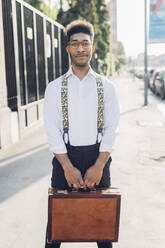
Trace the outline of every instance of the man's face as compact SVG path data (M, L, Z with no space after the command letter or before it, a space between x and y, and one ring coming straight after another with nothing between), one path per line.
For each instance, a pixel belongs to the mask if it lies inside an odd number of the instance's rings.
M73 64L80 67L84 67L89 64L90 61L93 53L94 51L94 46L93 46L89 35L88 34L80 33L75 33L77 34L73 34L70 38L70 41L66 49L68 53L69 53Z

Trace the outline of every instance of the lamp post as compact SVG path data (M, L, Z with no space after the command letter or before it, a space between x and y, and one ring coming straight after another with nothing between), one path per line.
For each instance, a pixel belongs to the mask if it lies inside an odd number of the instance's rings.
M147 106L148 104L148 56L147 52L148 44L147 29L147 0L145 0L145 6L144 10L145 14L144 12L145 18L145 46L144 61L144 106Z

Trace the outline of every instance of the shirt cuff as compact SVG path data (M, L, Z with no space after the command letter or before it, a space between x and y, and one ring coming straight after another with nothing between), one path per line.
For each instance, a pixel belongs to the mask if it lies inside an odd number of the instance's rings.
M103 144L101 143L100 145L99 152L107 152L111 153L114 149L115 148L107 144Z
M52 147L50 148L50 152L57 154L63 154L67 153L67 150L65 146L60 146L62 147Z

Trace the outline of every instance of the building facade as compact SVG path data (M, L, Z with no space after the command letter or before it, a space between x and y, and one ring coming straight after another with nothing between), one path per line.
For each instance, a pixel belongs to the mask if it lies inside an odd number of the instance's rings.
M110 34L111 53L113 56L115 61L117 60L118 54L118 48L117 31L117 0L110 0L108 3L109 16L110 20L111 31Z
M42 122L43 118L43 111L44 95L45 89L49 82L63 74L68 70L69 62L68 56L65 50L66 42L64 27L48 17L22 0L4 0L0 2L0 57L2 58L0 61L1 78L0 91L0 149L5 148L15 143L29 131Z

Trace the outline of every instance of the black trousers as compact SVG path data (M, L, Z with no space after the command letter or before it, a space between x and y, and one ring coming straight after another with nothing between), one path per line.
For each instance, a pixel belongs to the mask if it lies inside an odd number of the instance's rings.
M90 166L94 165L95 162L99 154L99 144L96 144L88 146L71 146L69 143L67 146L68 155L70 160L75 167L80 170L82 177L84 177L85 173ZM61 189L68 189L69 187L65 178L63 169L61 165L58 160L54 156L52 163L53 169L52 171L51 186L54 187ZM111 157L110 157L105 166L103 170L103 174L101 180L99 184L96 188L100 188L109 187L110 185L110 164L112 160ZM112 248L112 242L97 242L97 244L98 248ZM48 244L47 241L47 234L46 237L45 248L59 248L61 244L61 243Z

